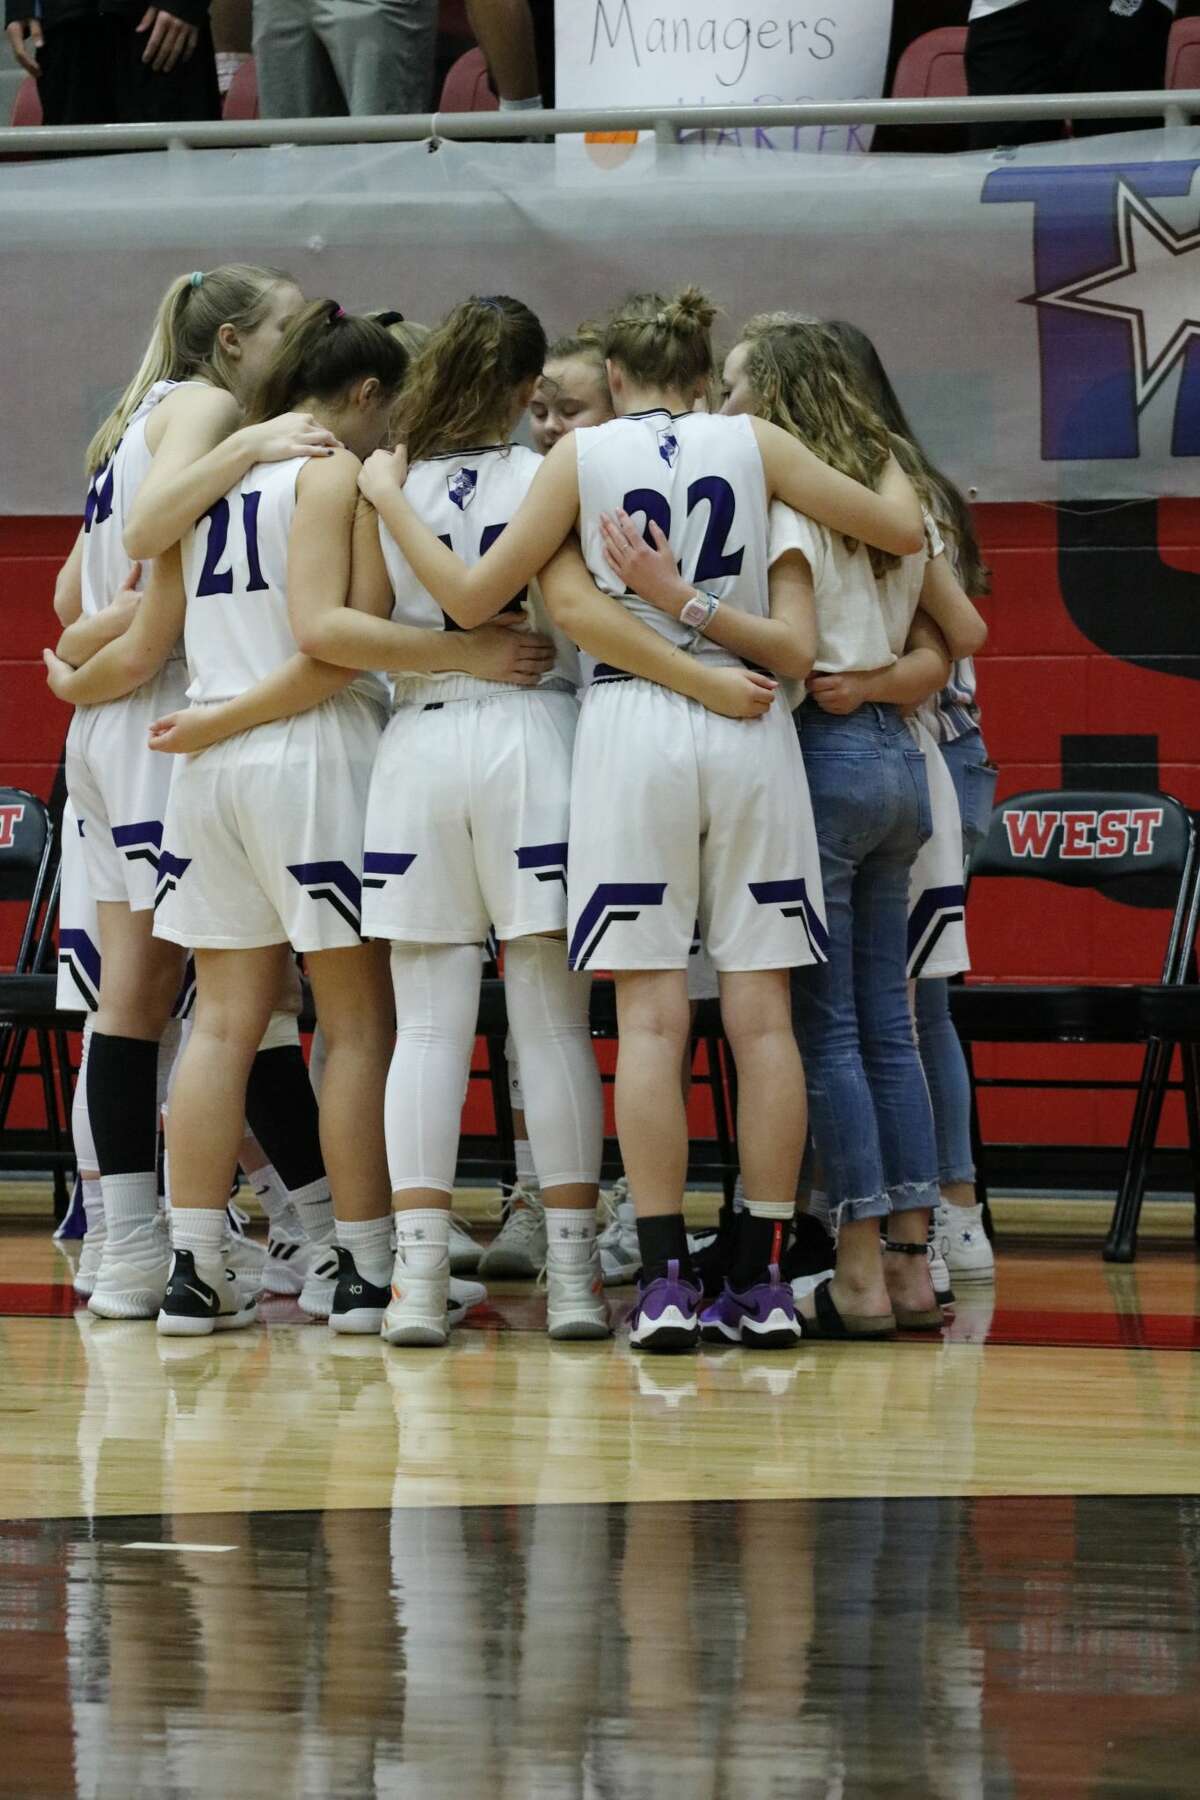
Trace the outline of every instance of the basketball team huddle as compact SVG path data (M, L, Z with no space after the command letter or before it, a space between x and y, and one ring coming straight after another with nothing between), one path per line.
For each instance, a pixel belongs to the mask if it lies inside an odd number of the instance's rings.
M991 1278L970 1160L969 1084L948 1009L947 977L965 968L963 851L986 825L994 778L980 734L972 656L983 645L985 573L966 502L915 440L872 345L855 327L780 311L751 317L719 366L712 303L699 289L633 295L552 346L530 307L503 294L465 299L434 329L304 298L285 272L237 264L180 276L163 297L142 365L88 449L84 523L55 589L62 638L46 659L51 689L76 709L67 735L59 1004L90 1008L72 1123L88 1228L75 1285L100 1318L155 1319L159 1333L191 1336L252 1326L261 1293L288 1293L335 1331L436 1348L487 1290L469 1275L543 1275L551 1339L608 1339L615 1328L607 1287L637 1278L628 1342L642 1352L687 1352L706 1342L785 1351L808 1337L872 1339L941 1327L948 1280ZM483 1249L451 1211L485 957L503 974L518 1172L496 1240ZM715 996L737 1073L738 1188L705 1239L686 1230L687 1097L695 1003ZM593 972L612 973L619 1024L614 1107L624 1175L601 1214L602 1097L588 1019ZM246 1236L229 1192L240 1164L269 1216L265 1249ZM309 1066L299 1048L300 958L319 1020Z

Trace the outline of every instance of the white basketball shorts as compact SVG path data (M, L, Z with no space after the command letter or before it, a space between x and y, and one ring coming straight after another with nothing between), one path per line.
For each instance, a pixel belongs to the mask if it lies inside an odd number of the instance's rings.
M492 924L499 940L564 931L566 923L566 868L572 749L579 708L573 692L511 690L483 699L462 699L425 707L403 705L393 714L380 747L368 805L364 862L364 930L367 936L423 944L484 943Z
M696 930L718 972L733 972L809 965L824 958L827 939L817 843L798 738L782 699L757 721L732 721L649 681L624 678L593 683L583 703L577 737L572 790L568 895L571 966L577 969L686 969Z
M123 902L133 910L149 910L154 903L166 805L173 774L173 758L148 749L149 726L157 718L186 706L187 672L181 659L172 659L152 680L121 700L76 710L66 739L65 766L68 792L80 824L89 891L93 902Z
M194 756L180 757L167 811L155 923L155 935L199 949L250 949L288 941L300 953L360 945L363 823L372 768L383 725L383 710L356 692L346 690L310 711L237 735Z
M908 930L908 978L946 977L970 969L965 924L964 854L961 816L953 781L935 740L917 714L909 718L909 727L924 753L931 803L932 833L920 849L910 874Z

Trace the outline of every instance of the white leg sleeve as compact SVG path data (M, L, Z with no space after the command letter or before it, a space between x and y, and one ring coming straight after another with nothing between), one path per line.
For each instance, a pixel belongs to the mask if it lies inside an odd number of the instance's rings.
M77 1167L81 1173L95 1174L99 1169L87 1102L87 1067L92 1028L92 1015L88 1014L84 1024L80 1066L72 1104L71 1123L72 1139Z
M393 1191L424 1187L452 1193L454 1186L463 1101L477 1026L482 967L477 944L444 946L392 945L391 966L396 1008L397 1036L386 1087L385 1124L390 1178Z
M506 943L504 973L508 1017L521 1072L528 1135L542 1192L557 1186L594 1183L598 1180L602 1151L603 1116L600 1079L589 1032L590 977L569 971L564 940L528 936Z

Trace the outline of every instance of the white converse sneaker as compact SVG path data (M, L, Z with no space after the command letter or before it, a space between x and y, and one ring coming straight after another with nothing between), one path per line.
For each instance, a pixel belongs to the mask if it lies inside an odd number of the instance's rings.
M545 1270L547 1289L547 1331L551 1339L562 1340L607 1338L612 1335L611 1319L603 1290L604 1286L598 1247L594 1245L588 1258L564 1264L552 1255Z
M478 1268L483 1250L473 1238L465 1222L456 1215L451 1213L449 1240L450 1271L455 1274L471 1274Z
M934 1219L935 1241L946 1262L953 1280L962 1286L991 1283L995 1277L994 1253L984 1231L982 1206L962 1207L943 1202L935 1208Z
M402 1253L398 1252L393 1267L390 1302L384 1314L381 1335L386 1343L396 1345L439 1347L446 1343L449 1333L448 1307L450 1274L448 1258L437 1270L414 1270L405 1263Z
M95 1288L106 1238L105 1228L101 1225L88 1232L82 1241L80 1255L73 1277L73 1287L76 1294L84 1299L89 1299Z
M508 1214L494 1241L484 1249L478 1263L478 1273L485 1279L536 1279L546 1261L547 1245L544 1205L540 1196L518 1183L510 1190Z
M153 1319L160 1310L170 1274L171 1252L165 1219L161 1214L119 1237L108 1236L103 1248L93 1290L88 1303L90 1311L100 1317L112 1319Z
M629 1196L629 1185L626 1177L621 1177L609 1192L600 1195L601 1217L607 1220L598 1237L602 1276L605 1285L620 1285L634 1281L641 1266L641 1255L638 1243L634 1205Z
M930 1276L936 1300L939 1306L945 1307L953 1304L955 1298L949 1270L936 1237L926 1245Z

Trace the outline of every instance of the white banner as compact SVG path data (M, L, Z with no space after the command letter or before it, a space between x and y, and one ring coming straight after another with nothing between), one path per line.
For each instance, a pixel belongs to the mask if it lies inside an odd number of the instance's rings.
M893 9L892 0L816 0L810 5L785 5L769 0L556 0L556 100L563 107L679 105L762 105L878 98L882 92ZM866 151L870 146L871 129L844 126L734 133L713 143L771 151ZM614 160L611 147L592 151L596 161Z
M718 340L728 348L748 313L771 307L849 318L873 336L917 431L957 480L986 501L1193 495L1200 491L1200 130L1029 147L1004 157L775 157L678 148L617 191L583 189L558 167L553 146L418 145L180 153L6 165L0 189L0 309L8 344L0 450L0 513L78 513L83 497L81 458L92 429L139 362L159 294L177 272L243 258L290 268L310 295L332 295L348 307L398 307L415 319L436 320L467 292L512 292L536 307L552 335L598 314L631 288L701 282L725 309Z

